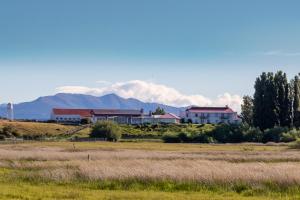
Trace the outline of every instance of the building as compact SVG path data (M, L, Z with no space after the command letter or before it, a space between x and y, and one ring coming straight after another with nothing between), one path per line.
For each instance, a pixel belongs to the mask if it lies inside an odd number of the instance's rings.
M13 103L8 103L7 106L7 119L13 121L14 119L14 112Z
M189 122L197 124L209 124L207 123L213 124L226 123L231 124L240 123L241 121L239 117L238 116L237 112L235 112L230 108L228 106L222 107L200 107L192 106L185 110L186 111L181 114L182 120L183 118L185 122Z
M173 123L175 124L180 123L180 118L174 114L169 113L162 115L145 115L143 109L138 110L114 109L60 109L56 108L52 110L51 119L59 123L80 123L82 119L90 119L94 124L98 121L113 121L120 124L143 124L148 123L153 124L164 123L168 124L169 123Z
M108 120L118 122L116 123L123 124L138 124L142 123L143 111L143 109L139 110L132 110L114 109L94 109L96 110L92 110L92 122L94 123L98 121Z
M54 108L52 111L51 116L51 120L53 120L60 123L77 123L81 122L82 119L92 119L92 109L62 109Z
M179 124L181 118L176 115L172 113L167 113L163 115L152 115L144 116L143 119L143 123L156 124Z

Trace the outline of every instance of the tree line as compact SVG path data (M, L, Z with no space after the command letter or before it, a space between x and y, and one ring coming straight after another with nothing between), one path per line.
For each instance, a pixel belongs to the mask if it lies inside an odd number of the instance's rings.
M300 126L300 73L293 78L293 79L289 81L286 73L279 71L275 73L269 72L264 72L258 77L256 79L254 86L255 91L253 96L244 96L243 100L241 116L244 123L248 124L249 126L256 127L263 131L270 128L279 127L295 127L299 128Z

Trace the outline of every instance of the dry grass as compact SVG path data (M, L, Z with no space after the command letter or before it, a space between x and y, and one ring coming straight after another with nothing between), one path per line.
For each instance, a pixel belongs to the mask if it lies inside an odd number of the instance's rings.
M42 135L40 136L46 135L53 136L63 134L69 131L76 129L76 126L69 126L57 124L47 123L27 122L19 122L15 121L11 122L6 120L0 120L0 128L4 127L5 126L12 126L22 135Z
M158 180L189 181L207 184L217 183L224 184L232 184L241 182L252 185L270 182L281 185L300 185L300 155L298 151L283 149L280 147L272 147L275 149L263 151L255 150L255 146L249 150L249 144L246 149L220 151L219 149L211 150L215 146L212 146L190 152L186 151L166 151L137 149L113 148L81 148L76 144L75 148L70 148L74 145L71 143L55 145L44 145L35 143L34 145L30 144L14 145L4 145L0 146L0 166L11 169L23 170L28 177L38 177L47 180L67 181L79 179L82 180L125 180L129 179L148 180ZM112 143L99 143L107 145Z

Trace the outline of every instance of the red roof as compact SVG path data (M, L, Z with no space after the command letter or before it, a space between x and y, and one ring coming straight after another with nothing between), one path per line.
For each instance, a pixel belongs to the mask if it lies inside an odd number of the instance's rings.
M234 113L234 111L230 108L226 106L227 107L192 107L187 109L187 111L199 113Z
M92 113L91 115L92 110L90 109L62 109L54 108L53 110L53 114L58 115L80 115L82 117L92 117Z
M164 119L181 119L179 117L174 114L170 113L165 113L167 114L161 115L157 118Z

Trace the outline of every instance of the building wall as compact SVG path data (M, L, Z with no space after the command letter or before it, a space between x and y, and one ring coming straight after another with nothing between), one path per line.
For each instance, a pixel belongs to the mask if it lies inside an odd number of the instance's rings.
M153 116L149 117L146 117L142 118L142 122L141 123L157 124L161 123L172 124L176 124L180 122L180 120L175 118L157 118Z
M93 116L92 118L92 122L95 123L98 121L113 121L120 124L131 124L134 122L132 121L137 121L136 117L128 116Z
M163 118L165 119L160 118L156 118L152 116L140 117L122 116L109 117L103 116L95 116L92 118L92 122L95 123L98 121L104 121L108 120L113 121L120 124L144 124L148 123L150 124L167 123L172 124L179 123L179 120L175 118Z
M51 116L51 120L54 120L58 122L80 122L82 118L81 117L80 115L58 115L52 114Z
M107 121L105 120L113 121L120 124L142 124L146 123L153 124L163 123L172 124L180 123L180 120L176 118L161 118L158 116L129 116L106 116L108 115L98 116L95 115L90 118L92 122L92 123L96 123L98 121ZM51 115L51 120L54 120L61 123L76 123L80 122L83 118L79 115L55 115L53 112Z
M185 115L183 117L185 122L187 122L192 119L192 123L200 124L204 124L211 123L209 124L228 123L239 123L239 121L235 119L237 119L237 113L202 113L198 112L186 111Z

